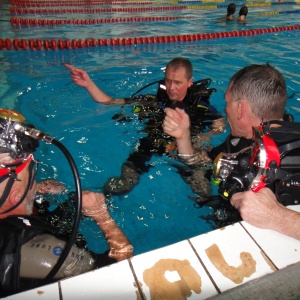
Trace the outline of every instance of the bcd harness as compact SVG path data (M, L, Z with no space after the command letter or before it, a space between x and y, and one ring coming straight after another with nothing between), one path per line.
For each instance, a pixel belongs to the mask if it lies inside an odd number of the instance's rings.
M230 199L234 193L245 190L250 189L255 192L259 191L262 187L267 186L273 190L276 195L279 202L284 205L300 204L299 192L300 182L300 156L299 152L300 146L300 123L279 121L270 121L262 124L254 129L254 137L252 146L240 151L237 153L220 153L215 160L214 176L222 180L219 190L220 195L226 199ZM279 125L279 127L271 126L275 124Z
M202 108L207 109L210 105L209 99L212 93L217 90L214 88L208 88L211 83L210 77L205 79L199 80L193 83L191 87L189 88L186 96L183 101L170 101L166 91L165 81L163 80L156 81L148 84L134 93L131 97L127 99L126 103L140 102L141 98L143 99L145 95L139 96L135 96L139 93L148 87L158 83L158 88L156 96L156 102L161 110L162 109L169 107L173 108L178 107L184 109L191 106L194 110L198 108ZM147 109L145 107L143 110ZM154 98L150 98L151 100Z

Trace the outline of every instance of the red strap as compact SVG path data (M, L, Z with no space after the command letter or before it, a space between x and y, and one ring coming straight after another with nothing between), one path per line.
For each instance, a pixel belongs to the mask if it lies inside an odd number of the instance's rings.
M25 162L16 167L15 173L17 174L21 172L28 164L33 158L33 156L31 153L28 158L27 158ZM10 173L11 172L11 168L8 166L5 168L0 168L0 177L1 177Z

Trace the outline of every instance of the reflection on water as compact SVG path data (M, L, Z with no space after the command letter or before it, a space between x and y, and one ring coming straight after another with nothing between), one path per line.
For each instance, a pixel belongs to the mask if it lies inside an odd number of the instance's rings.
M247 37L220 39L189 43L177 43L128 46L115 46L56 51L0 51L1 66L0 73L0 106L18 110L39 129L56 138L66 146L76 161L81 177L83 189L101 190L108 177L119 176L122 164L137 144L138 140L143 134L143 124L133 112L131 105L124 108L103 106L92 101L88 93L71 82L68 70L62 66L65 61L86 70L93 79L105 92L114 97L129 96L144 85L164 77L163 69L168 61L177 56L188 57L193 63L195 80L210 77L213 81L211 85L217 89L211 100L220 111L224 112L224 95L230 77L239 69L250 63L269 63L277 67L286 77L290 98L286 109L300 121L299 103L300 83L298 50L300 45L299 31L290 31ZM214 227L199 217L211 213L210 208L194 209L192 198L196 197L179 175L170 158L153 156L150 171L142 176L138 185L128 194L121 196L114 196L108 199L110 211L131 241L135 248L135 253L139 253L163 246L210 230ZM183 13L189 15L197 15L197 19L174 22L159 22L139 24L115 24L91 26L63 26L55 28L32 28L12 29L2 21L0 37L51 38L102 38L106 37L173 34L173 30L178 34L185 34L193 32L205 32L243 30L235 23L228 25L215 23L216 18L223 16L225 10L218 9L213 11L189 11ZM41 162L39 179L53 178L63 182L70 191L74 188L71 171L63 155L54 146L41 143L40 147L36 155ZM293 15L264 18L255 17L255 13L261 12L263 8L251 8L246 29L275 26L287 26L287 17L291 25L296 24L297 18ZM97 242L102 235L92 221L85 218L82 222L81 231L87 237L89 245L95 251L103 251L106 247L105 242ZM118 122L111 117L121 112L131 117L131 122ZM228 133L228 126L227 132L212 138L213 146L221 142ZM72 15L72 18L83 18L83 15ZM156 91L150 88L147 92Z

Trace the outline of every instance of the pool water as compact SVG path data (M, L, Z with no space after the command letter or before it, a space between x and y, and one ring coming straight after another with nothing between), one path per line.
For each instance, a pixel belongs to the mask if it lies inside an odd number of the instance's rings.
M19 111L39 129L60 141L67 147L76 162L81 178L83 189L90 189L100 192L108 177L120 175L121 165L136 146L139 138L143 136L143 124L132 111L132 107L103 106L93 102L87 92L73 83L63 63L69 63L86 70L103 91L113 97L128 97L145 85L164 77L163 69L169 60L178 56L188 57L194 65L194 80L209 77L213 80L211 86L217 89L211 100L220 112L224 112L224 96L230 77L239 69L251 63L270 63L282 72L287 82L289 98L286 110L291 113L300 121L300 79L298 50L300 45L298 29L245 37L228 38L191 42L122 46L108 46L66 50L18 51L0 51L1 68L0 73L0 106ZM110 212L134 245L136 254L141 253L213 230L213 225L200 217L213 213L209 208L196 209L191 198L196 197L179 175L172 159L165 156L161 157L153 156L151 162L153 167L141 177L139 184L129 193L122 196L114 196L108 199ZM297 5L275 5L249 8L248 23L242 26L234 22L227 23L219 19L225 14L226 8L199 10L170 11L140 13L139 16L171 15L190 16L195 18L166 22L152 22L107 24L74 26L66 25L51 27L12 27L9 22L8 5L2 5L2 17L0 38L71 39L150 36L217 32L294 25L298 24L298 13L290 13L260 17L261 12L297 10ZM74 188L72 175L64 156L53 146L42 143L36 155L41 162L39 180L53 178L64 183L70 191ZM83 219L80 229L87 239L89 247L97 253L106 250L106 244L96 225L88 219ZM98 15L84 14L54 15L23 15L17 17L43 19L66 18L78 19L123 17L131 15L118 13ZM117 122L112 116L121 112L132 118L131 122ZM212 138L212 144L217 146L229 133L228 126L226 132ZM151 87L146 92L155 92L155 88Z

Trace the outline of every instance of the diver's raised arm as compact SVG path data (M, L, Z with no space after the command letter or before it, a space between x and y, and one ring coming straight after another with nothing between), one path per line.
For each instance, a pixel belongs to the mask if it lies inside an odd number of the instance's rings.
M89 76L88 73L81 69L80 69L68 64L64 64L65 67L69 68L71 76L72 81L79 86L86 88L86 89L89 93L93 99L95 101L104 104L108 105L109 104L124 104L125 102L123 98L117 99L115 99L109 96L102 91L93 81Z

